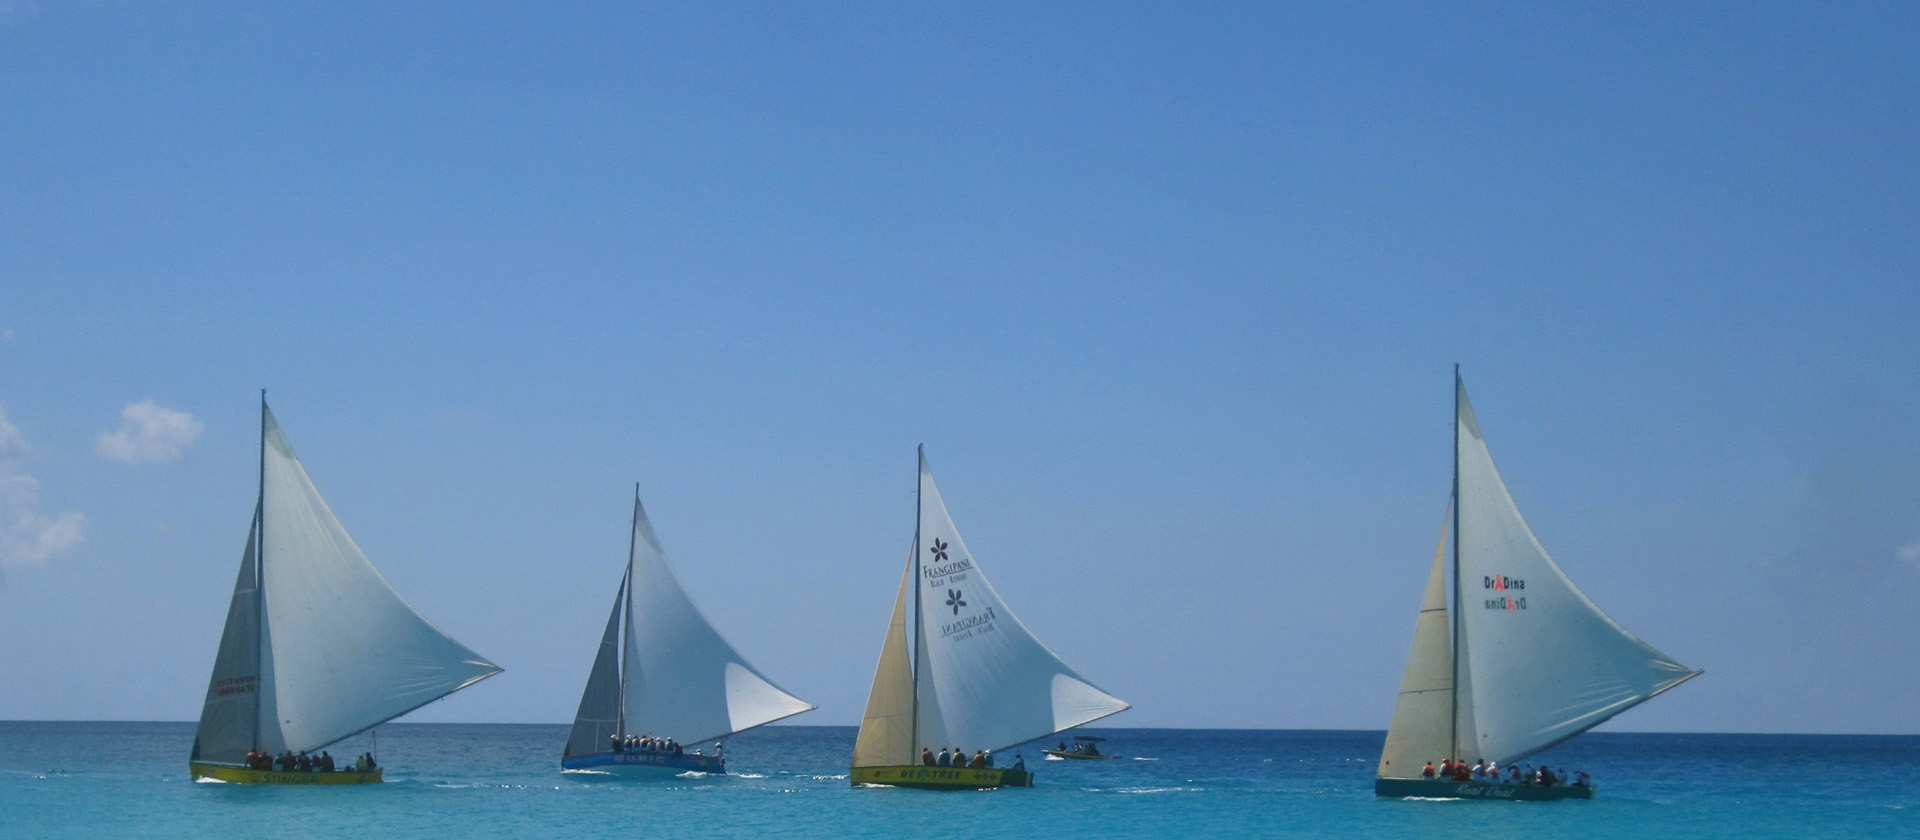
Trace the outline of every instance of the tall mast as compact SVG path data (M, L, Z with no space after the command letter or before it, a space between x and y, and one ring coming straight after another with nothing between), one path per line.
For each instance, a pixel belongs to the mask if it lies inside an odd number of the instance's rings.
M265 440L268 411L263 387L260 397L260 423L258 489L256 505L255 534L255 641L254 725L252 749L257 751L260 745L262 678L260 665L267 653L264 647L264 627L266 619L264 596L264 567L265 553L264 504Z
M1449 752L1459 753L1460 662L1459 649L1463 630L1462 601L1460 570L1460 515L1461 501L1459 493L1459 427L1460 397L1463 390L1457 362L1455 366L1455 415L1453 419L1453 445L1454 451L1451 507L1453 514L1453 559L1452 580L1453 590L1452 613L1453 624L1452 643L1452 686L1453 700L1450 718L1451 728ZM1453 755L1455 761L1463 760L1463 755Z
M640 503L636 481L634 510L630 523L630 538L628 562L623 580L621 597L623 602L621 633L622 645L616 650L617 666L618 704L616 726L616 733L624 738L627 734L625 727L625 662L624 651L631 646L630 632L632 625L631 613L632 607L632 578L634 551L637 545L637 522Z
M924 471L924 443L917 446L915 521L916 525L913 543L913 568L912 583L915 595L914 600L913 624L914 662L911 676L912 700L912 738L910 743L919 743L918 730L918 684L921 668L921 643L920 636L922 627L921 608L922 595L921 576L921 489L924 483L921 476ZM909 749L909 764L913 763L917 756Z

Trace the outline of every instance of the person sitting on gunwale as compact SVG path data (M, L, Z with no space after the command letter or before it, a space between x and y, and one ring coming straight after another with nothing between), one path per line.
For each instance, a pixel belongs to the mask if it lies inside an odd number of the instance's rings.
M1451 778L1453 774L1453 763L1451 758L1444 758L1439 767L1439 776L1444 779Z
M941 752L937 755L936 762L936 766L943 767L951 767L951 756L949 751L944 747Z
M984 769L986 765L984 752L980 751L976 751L972 758L969 762L968 767L972 769Z
M333 772L337 768L334 760L329 753L323 750L318 761L318 769L324 772Z
M936 760L930 748L923 748L921 755L921 761L924 766L936 766Z
M1435 768L1432 762L1428 761L1423 768L1421 778L1430 780L1435 778Z

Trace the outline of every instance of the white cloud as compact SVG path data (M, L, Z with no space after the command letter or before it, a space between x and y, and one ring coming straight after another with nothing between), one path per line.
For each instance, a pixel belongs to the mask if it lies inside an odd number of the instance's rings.
M23 470L21 461L29 451L23 436L6 418L4 409L0 409L0 568L43 563L52 557L71 551L83 539L86 520L83 514L73 512L50 515L42 511L38 497L39 481Z
M123 425L119 431L99 435L95 451L102 457L134 464L171 462L179 460L188 446L197 438L205 425L188 414L161 407L150 400L126 406L122 411Z
M1920 569L1920 542L1916 542L1896 549L1896 558L1919 571Z

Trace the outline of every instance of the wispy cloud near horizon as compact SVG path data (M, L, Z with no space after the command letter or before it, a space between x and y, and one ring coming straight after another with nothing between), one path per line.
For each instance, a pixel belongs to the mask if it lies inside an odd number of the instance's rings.
M95 449L101 457L133 464L164 463L178 461L204 428L204 424L185 413L158 406L151 399L126 406L122 411L123 425L118 431L100 434Z
M1903 546L1896 550L1896 558L1915 570L1920 572L1920 542L1916 542Z
M53 557L70 551L83 540L86 521L84 514L73 512L50 515L41 510L38 480L24 471L22 461L30 451L23 436L7 419L4 408L0 408L0 568L41 564Z

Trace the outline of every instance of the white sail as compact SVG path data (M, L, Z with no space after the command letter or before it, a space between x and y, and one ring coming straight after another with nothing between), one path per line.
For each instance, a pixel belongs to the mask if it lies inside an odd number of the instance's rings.
M644 510L636 496L628 589L630 594L624 680L626 734L670 737L686 745L717 738L816 708L786 692L756 671L718 632L693 603L670 565Z
M268 752L312 750L379 724L502 670L436 629L400 598L362 553L325 503L273 418L263 405L263 453L259 551L264 610L259 748Z
M232 599L203 707L191 756L192 760L240 764L255 745L259 728L260 650L261 625L258 607L258 571L256 556L260 510L257 504Z
M1454 720L1454 662L1446 596L1445 562L1448 530L1444 523L1416 622L1412 645L1377 773L1380 778L1418 778L1426 761L1438 762L1451 756Z
M626 598L627 580L623 575L573 724L563 756L585 755L606 751L615 735L620 734L621 715L620 640L623 625L621 619Z
M954 527L922 453L919 464L918 595L919 612L916 684L918 747L1000 750L1110 715L1131 707L1087 682L1036 639L1012 613L990 585Z
M913 764L917 756L913 740L914 712L914 681L908 649L908 597L916 563L910 559L904 570L888 626L875 676L855 744L852 765L857 767Z
M1458 516L1456 596L1459 668L1458 758L1468 761L1487 759L1508 764L1582 732L1698 673L1647 645L1613 621L1579 591L1550 558L1521 517L1497 471L1462 385L1457 378L1456 468Z

